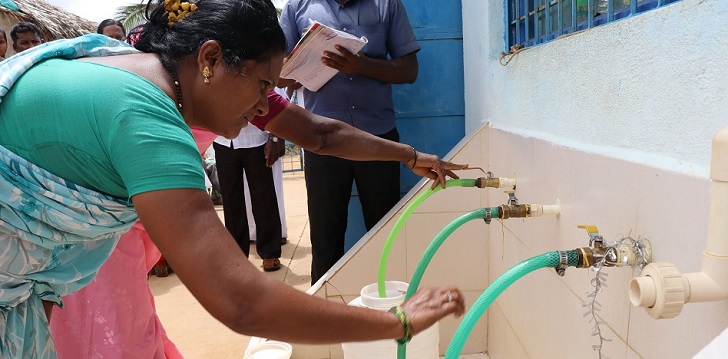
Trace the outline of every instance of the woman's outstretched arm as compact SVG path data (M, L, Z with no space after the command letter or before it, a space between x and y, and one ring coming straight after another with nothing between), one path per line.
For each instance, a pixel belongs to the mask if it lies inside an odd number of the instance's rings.
M267 123L265 129L314 153L339 157L351 160L368 161L376 160L383 161L396 161L404 163L416 174L435 180L432 186L434 188L439 184L445 187L446 177L459 178L451 171L468 168L468 165L456 164L441 160L438 156L417 151L412 146L383 139L358 129L343 122L315 114L298 106L291 104Z
M213 316L238 333L300 343L332 343L401 338L404 334L402 324L392 313L353 307L308 295L264 275L248 260L220 221L206 191L193 189L168 189L137 194L132 199L140 218L152 239L175 270L182 281L199 301ZM421 290L403 305L417 334L445 316L452 314L460 315L465 311L461 293L453 287ZM452 302L448 300L447 291L451 292Z

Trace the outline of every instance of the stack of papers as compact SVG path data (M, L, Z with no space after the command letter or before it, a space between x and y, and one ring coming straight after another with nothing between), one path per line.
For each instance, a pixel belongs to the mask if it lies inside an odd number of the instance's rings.
M297 81L310 91L317 91L339 71L327 66L321 61L324 51L340 54L334 46L339 45L356 55L366 44L368 40L364 37L359 38L345 32L329 27L318 22L314 21L307 33L302 37L284 62L280 77Z

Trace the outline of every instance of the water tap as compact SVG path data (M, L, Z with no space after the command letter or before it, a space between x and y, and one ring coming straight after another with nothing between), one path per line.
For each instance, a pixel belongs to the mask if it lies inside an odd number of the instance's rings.
M488 171L484 177L477 178L475 183L476 187L480 188L484 188L488 187L493 188L508 188L515 189L516 185L516 179L512 178L495 177L493 173Z
M513 206L517 206L518 204L518 199L515 194L515 191L513 190L505 190L507 191L503 191L508 195L509 200L508 201L508 205Z
M583 259L580 264L579 268L584 268L593 266L601 262L600 264L608 267L643 266L651 262L652 258L651 244L647 238L636 240L629 238L625 238L618 241L612 245L606 245L603 238L599 233L597 227L593 225L579 225L576 227L585 229L589 237L589 247L582 247L579 250Z

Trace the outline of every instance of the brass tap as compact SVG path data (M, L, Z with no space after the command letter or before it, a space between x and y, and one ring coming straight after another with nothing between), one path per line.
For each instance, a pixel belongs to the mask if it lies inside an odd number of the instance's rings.
M487 187L492 188L500 188L501 184L500 182L500 178L494 176L492 172L488 171L486 174L486 177L481 177L477 179L476 180L476 187L481 188L485 188Z
M508 190L504 191L508 196L509 199L508 202L509 205L518 205L518 199L515 194L515 190Z
M604 259L602 264L607 267L638 266L643 266L652 261L652 253L650 241L647 239L632 240L630 237L629 240L623 239L610 246L605 245L603 238L598 232L596 226L592 225L579 225L578 228L582 228L586 230L590 238L589 247L577 248L580 258L579 268L584 268L593 266Z
M480 177L475 180L475 186L479 188L484 188L488 187L493 188L504 188L509 187L515 190L515 179L498 177L495 177L491 171L486 172L486 177Z
M501 211L501 219L516 218L525 218L530 216L530 206L527 204L518 205L516 204L510 204L506 205L500 205Z
M592 266L602 259L607 251L607 247L605 247L603 238L599 233L597 227L593 225L579 225L576 227L585 229L589 237L589 247L585 247L579 248L579 253L581 253L583 257L578 268L584 268Z

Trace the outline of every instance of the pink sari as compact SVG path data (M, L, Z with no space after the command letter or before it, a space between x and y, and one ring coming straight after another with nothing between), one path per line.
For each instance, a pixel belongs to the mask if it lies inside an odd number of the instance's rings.
M102 358L138 358L171 359L184 358L176 346L170 341L156 313L154 299L147 282L147 274L162 255L149 237L140 222L137 222L130 231L123 235L110 257L100 269L94 281L76 293L63 297L64 305L63 309L54 305L50 328L59 359ZM206 130L191 128L200 153L206 150L217 136Z

